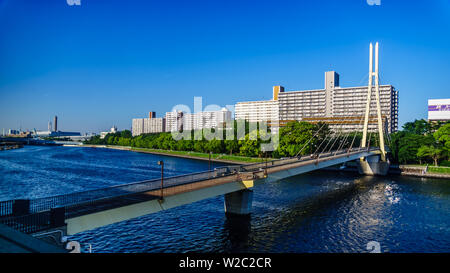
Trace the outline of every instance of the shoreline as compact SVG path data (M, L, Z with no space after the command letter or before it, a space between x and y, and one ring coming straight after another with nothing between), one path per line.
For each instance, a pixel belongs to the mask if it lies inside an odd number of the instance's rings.
M192 155L187 155L172 153L161 151L162 152L150 150L143 148L134 148L127 146L123 146L101 145L95 145L87 144L85 145L79 145L75 147L102 148L120 150L130 151L134 152L151 154L167 156L183 158L190 159L194 160L209 161L209 157L203 157ZM234 160L223 159L211 158L211 162L222 163L237 165L254 163L254 162ZM216 155L218 154L213 154Z
M16 144L14 145L4 145L0 146L0 151L4 151L18 149L22 148L25 146L22 144Z
M395 165L389 168L388 174L391 175L407 176L425 178L446 179L450 179L450 174L436 173L429 173L431 172L422 173L422 171L426 168L420 167L414 167L406 165L395 166ZM330 167L322 169L324 170L331 171L354 172L358 172L357 168L355 167L347 167L343 169L341 169L338 167Z

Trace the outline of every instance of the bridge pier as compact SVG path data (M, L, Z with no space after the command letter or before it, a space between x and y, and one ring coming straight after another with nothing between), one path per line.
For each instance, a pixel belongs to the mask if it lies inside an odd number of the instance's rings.
M372 155L374 156L369 156L363 159L360 159L356 160L358 171L360 174L369 175L379 175L383 176L387 175L387 173L389 169L389 162L381 161L380 159L380 155Z
M225 199L224 203L225 213L233 215L250 215L252 207L253 191L248 189L242 190L225 194Z

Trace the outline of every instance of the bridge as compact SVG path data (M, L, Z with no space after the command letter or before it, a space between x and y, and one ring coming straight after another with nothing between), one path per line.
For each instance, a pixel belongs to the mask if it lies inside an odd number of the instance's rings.
M343 163L361 158L379 158L381 154L380 148L364 148L360 147L334 151L311 156L296 157L243 165L219 167L209 171L136 182L106 188L28 200L12 200L0 202L0 223L11 227L24 233L33 234L51 230L59 230L68 235L72 235L84 231L183 205L220 195L225 195L225 213L244 215L251 213L252 188L262 183L269 183L289 177Z

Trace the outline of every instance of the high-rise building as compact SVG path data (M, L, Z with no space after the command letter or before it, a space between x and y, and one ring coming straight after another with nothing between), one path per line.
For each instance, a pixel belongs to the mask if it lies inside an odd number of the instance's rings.
M279 120L280 127L284 125L289 121L295 120L299 121L303 120L311 122L318 122L320 121L329 123L331 129L346 131L361 131L363 127L363 121L367 100L368 86L352 87L340 87L339 74L333 71L329 71L325 73L325 89L293 91L286 92L282 86L275 86L273 90L273 99L265 101L245 102L238 102L235 106L235 119L244 119L254 122ZM391 85L380 85L380 100L382 116L385 129L390 133L398 130L398 91ZM376 109L375 91L372 94L370 111L369 130L373 131L377 128L376 117Z
M231 113L228 109L224 108L218 111L206 111L194 113L183 113L183 131L194 130L198 130L206 128L215 128L219 127L228 121L232 120Z
M181 111L173 111L171 112L167 112L165 116L165 130L168 132L178 131L182 131L183 129L183 117L184 113Z
M279 120L279 104L278 100L279 96L285 89L281 86L273 86L273 99L265 101L259 101L239 102L235 104L235 119L237 120L241 119L251 122L272 121Z
M156 113L154 112L149 112L149 118L137 118L132 120L132 135L135 136L148 133L156 133L165 132L165 118L156 118Z
M367 100L368 86L352 87L339 87L339 74L333 71L325 72L325 89L282 92L279 95L280 122L292 120L321 121L330 123L330 129L337 129L345 131L360 131L363 127L362 117L364 117ZM380 97L381 113L385 129L390 133L398 130L398 91L391 85L379 85ZM376 101L375 92L372 92L371 104L370 111L369 130L374 131L377 127L376 118ZM372 90L376 91L374 85Z
M58 126L57 121L58 119L56 115L54 118L54 131L57 132L58 131L58 127L57 124Z

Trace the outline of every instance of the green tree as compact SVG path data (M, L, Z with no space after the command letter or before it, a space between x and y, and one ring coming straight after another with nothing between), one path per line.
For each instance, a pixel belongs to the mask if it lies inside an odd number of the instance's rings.
M428 145L430 146L422 146L418 149L417 156L421 158L425 157L429 157L430 158L434 161L434 165L437 166L438 166L438 162L441 157L442 157L443 153L443 149L436 147L432 145Z
M313 138L313 137L320 127L314 124L306 122L291 121L286 124L286 126L280 129L280 139L278 147L276 154L282 157L295 156L301 151L301 155L312 153L313 149L316 145L319 140L326 135L326 130L321 130L320 134ZM305 148L302 150L303 146Z
M450 123L447 123L438 129L433 135L436 140L437 141L443 146L442 149L446 152L447 156L450 154Z
M403 129L405 132L414 134L421 135L429 134L431 131L431 124L425 120L423 119L419 120L415 120L414 122L408 122L403 125Z

